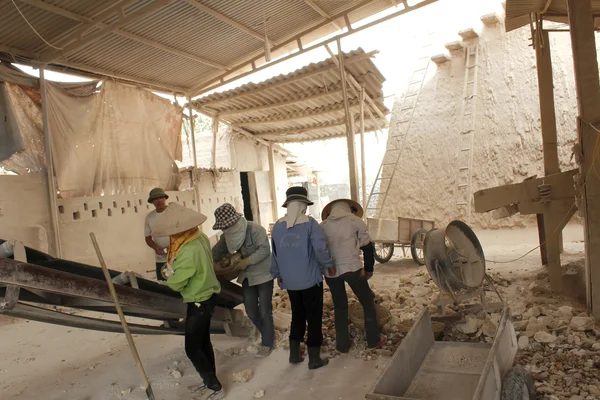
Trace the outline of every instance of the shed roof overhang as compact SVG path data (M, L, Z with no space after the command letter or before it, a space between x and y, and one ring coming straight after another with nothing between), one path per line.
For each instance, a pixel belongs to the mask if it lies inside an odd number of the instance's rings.
M0 59L45 67L65 72L85 73L115 78L171 93L176 92L191 96L199 95L238 78L280 61L285 54L295 51L290 57L309 50L305 46L320 39L331 42L336 39L327 36L344 28L340 35L348 35L380 22L435 2L437 0L350 0L346 1L288 0L236 0L115 0L94 2L74 0L13 0L0 2ZM359 27L354 24L396 5L397 11ZM277 61L266 62L270 58Z
M568 24L568 17L567 4L566 0L506 0L505 9L506 9L505 22L505 28L507 32L529 25L531 21L536 18L531 15L536 15L543 20ZM596 28L600 28L600 0L592 0L592 14Z

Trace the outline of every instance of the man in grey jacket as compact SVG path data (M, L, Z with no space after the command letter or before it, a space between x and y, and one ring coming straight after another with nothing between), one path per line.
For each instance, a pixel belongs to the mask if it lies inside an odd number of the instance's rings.
M262 335L262 345L258 352L258 356L268 356L272 350L274 342L274 328L272 308L272 300L274 281L270 273L271 263L271 251L266 231L262 226L247 220L229 203L225 203L215 210L215 219L214 230L222 230L223 234L218 243L212 248L214 262L219 262L226 256L239 252L242 257L233 267L239 272L238 281L242 286L243 290L244 305L248 316Z

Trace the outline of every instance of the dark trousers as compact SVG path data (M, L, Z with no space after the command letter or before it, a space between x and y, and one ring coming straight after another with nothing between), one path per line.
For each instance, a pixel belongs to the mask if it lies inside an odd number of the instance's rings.
M323 341L322 328L323 296L323 284L320 283L310 288L302 290L288 290L288 295L290 300L292 311L292 318L290 336L290 340L295 340L303 342L306 331L306 327L308 322L308 337L306 343L308 347L320 347Z
M368 346L373 346L378 344L380 340L380 332L377 324L376 311L374 303L374 294L371 290L367 280L361 276L361 270L353 272L349 272L335 278L325 278L330 290L334 305L335 317L336 339L336 347L342 351L347 351L350 347L350 339L348 325L348 301L345 284L347 282L363 307L364 314L365 328Z
M201 303L199 307L194 303L187 303L187 316L185 328L185 348L186 354L207 386L214 383L216 379L216 373L215 358L210 337L210 322L216 306L217 296L213 295L212 297Z
M156 266L156 272L157 280L160 281L165 281L161 273L161 270L165 263L165 262L158 263L157 261Z
M267 347L272 348L274 344L274 327L272 307L272 301L274 280L250 287L246 278L242 284L244 305L248 316L260 332L262 337L262 345Z

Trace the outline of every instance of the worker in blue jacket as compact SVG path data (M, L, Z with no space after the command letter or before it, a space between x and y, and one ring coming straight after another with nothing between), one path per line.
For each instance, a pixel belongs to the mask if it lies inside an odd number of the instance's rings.
M320 358L320 348L322 344L323 278L324 271L328 271L331 275L335 275L335 269L332 258L327 248L326 240L322 229L316 220L306 215L307 206L314 204L308 198L306 189L302 187L290 187L286 193L287 198L283 205L287 210L286 215L275 223L272 232L272 259L271 274L278 282L281 288L287 290L292 310L292 317L290 335L290 353L289 362L295 364L304 360L300 353L300 345L304 338L308 323L308 334L307 343L309 358L308 369L316 369L328 364L328 360Z

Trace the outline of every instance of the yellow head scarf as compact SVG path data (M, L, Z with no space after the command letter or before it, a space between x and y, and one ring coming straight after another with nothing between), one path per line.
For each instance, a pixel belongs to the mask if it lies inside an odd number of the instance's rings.
M170 236L170 243L168 256L168 260L171 265L176 258L180 250L188 243L196 239L200 236L200 231L198 227L196 227L189 230Z

